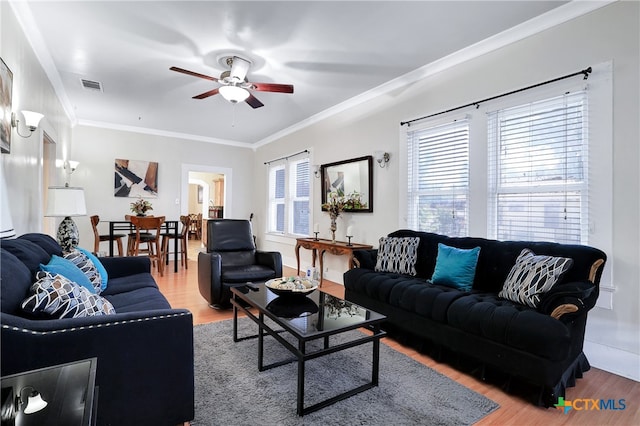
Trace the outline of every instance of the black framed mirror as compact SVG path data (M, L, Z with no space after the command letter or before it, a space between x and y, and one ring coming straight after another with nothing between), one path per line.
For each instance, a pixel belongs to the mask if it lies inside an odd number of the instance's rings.
M360 208L349 208L344 210L348 212L373 212L373 156L365 156L357 158L321 165L322 192L321 195L322 206L326 203L331 192L337 192L339 196L350 196L353 194L358 194ZM323 206L322 211L328 211Z

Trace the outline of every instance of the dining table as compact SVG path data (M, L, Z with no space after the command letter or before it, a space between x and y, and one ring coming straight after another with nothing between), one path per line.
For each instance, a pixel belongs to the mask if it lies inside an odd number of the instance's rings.
M109 256L113 258L114 252L113 242L114 242L113 237L117 231L127 231L128 234L135 232L135 227L129 220L109 220L109 231ZM180 237L179 227L180 221L178 220L165 220L162 226L162 228L165 232L170 234L173 233L174 251L174 272L178 272L179 257L178 249L179 245L178 245Z

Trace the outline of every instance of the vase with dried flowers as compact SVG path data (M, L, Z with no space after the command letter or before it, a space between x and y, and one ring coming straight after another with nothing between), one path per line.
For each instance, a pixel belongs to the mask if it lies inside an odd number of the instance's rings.
M322 208L326 209L330 216L331 222L330 228L332 236L332 243L336 243L335 234L337 229L337 225L336 221L342 212L352 210L365 208L367 203L363 203L361 199L361 194L355 191L348 195L345 195L342 191L334 190L327 194L327 202L322 204Z
M136 213L137 216L145 216L147 211L152 210L153 210L152 204L149 201L145 200L141 197L139 197L135 202L131 203L130 204L130 208L132 212Z

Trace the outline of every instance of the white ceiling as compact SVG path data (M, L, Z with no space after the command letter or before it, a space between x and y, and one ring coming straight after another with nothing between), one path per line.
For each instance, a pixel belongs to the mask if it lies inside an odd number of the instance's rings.
M561 1L355 1L348 2L308 1L239 1L229 2L207 1L25 1L11 3L73 123L132 130L244 145L264 143L273 135L381 85L563 5ZM294 84L295 94L252 92L265 106L255 110L245 103L233 105L219 95L196 101L191 96L219 87L218 83L170 71L172 65L216 77L225 70L218 62L219 57L229 53L238 53L254 62L246 77L253 82ZM101 82L104 91L88 91L81 86L81 78Z

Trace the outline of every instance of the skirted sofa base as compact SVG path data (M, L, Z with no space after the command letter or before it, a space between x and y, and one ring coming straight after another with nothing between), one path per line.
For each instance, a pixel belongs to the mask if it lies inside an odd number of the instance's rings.
M389 234L391 238L419 237L415 276L376 270L377 250L357 251L353 253L358 267L344 273L345 299L388 316L384 327L389 335L430 355L435 359L497 384L510 393L523 396L538 405L551 406L591 367L582 351L588 310L594 306L598 293L598 285L606 257L600 250L586 246L531 242L506 242L477 238L451 238L436 234L402 230ZM520 252L526 247L538 254L573 258L573 265L543 298L538 309L497 296ZM434 271L439 243L463 249L481 247L472 289L466 291L428 281Z

